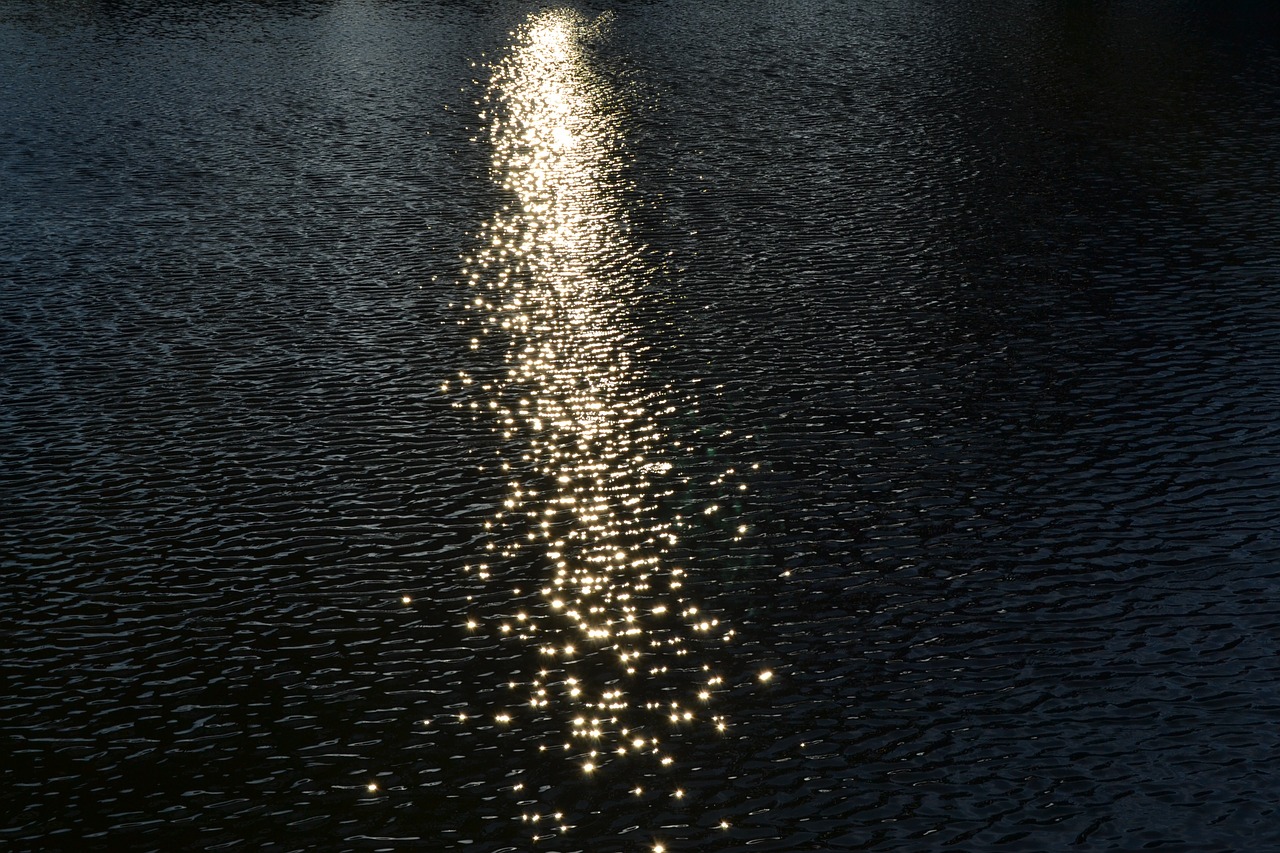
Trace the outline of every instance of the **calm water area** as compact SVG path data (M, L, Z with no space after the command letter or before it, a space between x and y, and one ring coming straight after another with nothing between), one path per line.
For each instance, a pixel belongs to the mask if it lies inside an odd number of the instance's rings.
M3 850L395 850L574 853L1280 849L1280 15L1270 3L1151 0L588 0L562 3L462 0L0 0L0 840Z

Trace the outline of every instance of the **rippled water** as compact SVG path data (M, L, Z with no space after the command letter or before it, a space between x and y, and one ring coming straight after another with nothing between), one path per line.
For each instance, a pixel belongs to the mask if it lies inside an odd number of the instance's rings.
M0 618L4 633L0 843L11 849L404 849L485 851L1262 850L1280 843L1280 230L1280 20L1262 3L633 2L581 4L350 2L0 2Z

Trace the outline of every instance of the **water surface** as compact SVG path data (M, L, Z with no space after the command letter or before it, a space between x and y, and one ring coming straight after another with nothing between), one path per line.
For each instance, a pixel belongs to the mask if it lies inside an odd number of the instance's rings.
M1280 520L1280 213L1274 155L1280 112L1277 18L1264 4L823 2L518 4L361 2L2 2L0 11L0 440L0 611L5 633L1 838L15 849L412 849L480 851L1262 849L1276 845Z

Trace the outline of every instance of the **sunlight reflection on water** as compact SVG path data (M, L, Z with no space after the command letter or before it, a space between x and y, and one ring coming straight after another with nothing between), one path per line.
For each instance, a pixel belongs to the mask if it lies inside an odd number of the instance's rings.
M735 631L716 616L704 612L683 590L688 571L674 555L685 519L663 501L672 495L673 470L685 448L664 430L659 416L674 410L665 397L646 389L631 355L644 345L629 312L639 286L656 272L630 237L625 200L625 149L619 95L588 63L588 45L608 22L561 10L535 14L516 32L508 53L495 64L481 110L493 149L492 174L510 198L483 228L480 247L466 263L476 350L490 339L505 348L506 376L489 382L461 373L473 409L488 409L504 442L503 471L513 474L502 508L484 525L492 534L482 560L466 568L482 581L498 580L504 560L533 559L546 568L538 604L508 615L471 618L468 629L527 644L531 662L526 680L509 684L523 699L496 713L501 727L527 726L547 732L537 750L564 757L580 775L619 781L619 792L642 796L650 784L666 805L683 798L674 743L699 728L716 737L729 725L712 703L728 687L707 647L732 641ZM517 781L510 785L536 835L552 808ZM553 829L564 831L570 819L557 812Z

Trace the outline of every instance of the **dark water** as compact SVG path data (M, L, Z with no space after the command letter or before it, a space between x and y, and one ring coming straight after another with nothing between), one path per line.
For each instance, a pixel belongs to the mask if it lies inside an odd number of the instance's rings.
M456 2L0 2L0 622L4 632L0 842L6 849L611 851L1260 850L1280 847L1280 31L1268 4L1188 2L626 2L571 6Z

